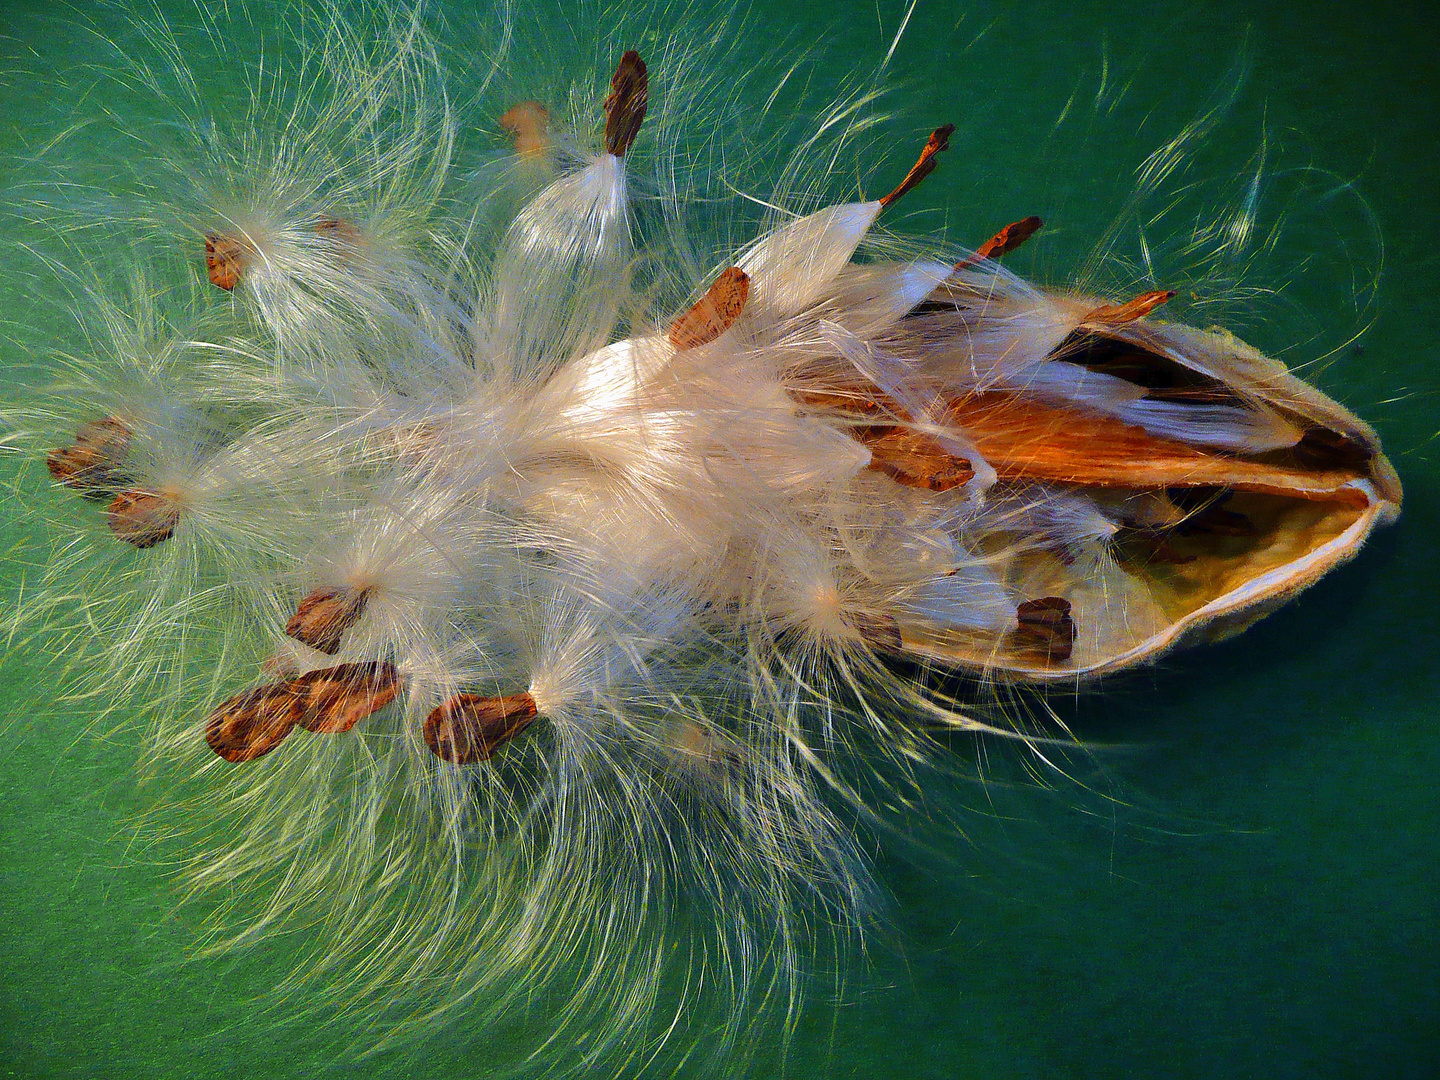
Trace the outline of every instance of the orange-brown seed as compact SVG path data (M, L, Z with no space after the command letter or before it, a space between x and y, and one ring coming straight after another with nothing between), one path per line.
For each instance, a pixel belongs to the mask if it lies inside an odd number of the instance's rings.
M669 340L677 351L696 348L714 341L733 325L743 311L749 292L749 276L738 267L732 266L723 271L712 284L700 301L674 320L669 333Z
M285 630L286 634L318 650L332 655L338 652L345 631L363 615L370 590L343 586L328 586L314 590L301 601L296 612L287 623Z
M205 258L209 279L213 285L227 291L233 290L238 284L244 272L251 250L248 244L237 238L210 232L205 239Z
M528 692L500 697L485 697L463 693L454 696L432 711L424 724L423 735L427 746L438 757L453 764L467 764L488 760L500 746L523 731L538 715L536 702Z
M137 490L125 490L116 495L109 508L108 515L109 527L118 538L140 549L149 548L170 538L179 521L181 512L177 503L170 496Z

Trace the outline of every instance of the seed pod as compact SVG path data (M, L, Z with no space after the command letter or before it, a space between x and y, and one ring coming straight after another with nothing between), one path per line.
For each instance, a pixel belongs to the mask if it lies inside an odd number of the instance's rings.
M545 155L550 146L548 110L538 102L528 100L517 103L500 116L498 121L501 127L512 134L515 152L522 158L539 158Z
M438 757L453 764L468 764L488 760L500 746L523 731L538 715L535 699L527 692L501 697L486 697L470 694L458 694L433 710L424 724L423 735L427 746Z
M932 131L917 161L897 187L879 200L881 207L888 207L923 181L936 167L935 155L948 149L950 136L955 130L954 124L947 124Z
M949 452L930 436L901 427L858 428L856 437L870 449L872 457L868 467L884 473L902 485L938 492L950 490L969 482L976 473L968 461Z
M606 152L621 158L630 148L638 134L648 106L648 73L646 65L635 51L626 51L612 77L612 89L603 106L606 115L605 136Z
M1071 603L1061 597L1046 597L1021 603L1017 609L1017 627L1009 633L1005 644L1013 650L1030 654L1047 663L1067 660L1071 655L1076 635L1076 627L1071 615Z
M1134 321L1148 315L1158 307L1172 299L1176 295L1174 290L1158 290L1144 293L1120 305L1101 305L1088 312L1081 321L1088 323L1098 322L1116 325Z
M399 690L399 676L392 662L347 663L286 678L237 694L214 709L207 722L206 735L208 745L220 756L233 764L253 760L270 752L298 725L312 732L330 734L344 732L393 701Z
M1042 218L1032 215L1006 226L987 242L978 247L973 255L959 261L955 266L955 270L962 270L977 264L986 259L997 258L1016 249L1043 226Z

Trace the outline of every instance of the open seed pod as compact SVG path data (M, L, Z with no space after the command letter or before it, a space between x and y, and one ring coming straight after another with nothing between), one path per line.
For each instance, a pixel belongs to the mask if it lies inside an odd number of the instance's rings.
M1110 305L957 274L887 334L887 347L917 356L939 392L934 420L974 448L963 455L933 439L897 464L898 432L920 439L905 425L857 426L857 438L872 444L872 465L904 485L934 488L906 474L961 476L988 466L996 480L981 498L995 509L973 543L1016 610L1005 629L960 628L897 614L905 652L940 663L1028 680L1049 681L1095 675L1151 660L1172 647L1237 633L1355 554L1373 529L1398 516L1401 486L1370 428L1333 400L1223 330L1203 331L1141 318L1169 294L1151 294L1127 305ZM873 418L904 416L903 406L877 397L873 387L809 402ZM1050 521L1080 515L1103 524L1089 549ZM962 339L952 354L936 356L934 343Z

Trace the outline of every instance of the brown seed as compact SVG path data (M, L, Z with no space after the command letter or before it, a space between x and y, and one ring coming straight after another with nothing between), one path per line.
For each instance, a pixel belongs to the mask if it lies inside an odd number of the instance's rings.
M851 613L845 616L845 621L857 631L863 641L872 648L884 652L898 653L903 651L903 640L897 620L889 614Z
M1102 305L1092 310L1085 315L1081 322L1101 322L1110 325L1119 325L1131 322L1150 314L1154 309L1172 299L1177 293L1173 290L1159 290L1144 293L1121 305Z
M499 125L513 135L515 152L521 157L530 158L542 156L549 149L549 112L543 105L533 100L526 100L516 104L499 117Z
M314 226L314 230L320 237L345 246L349 248L355 248L359 246L362 238L359 228L349 221L341 218L328 217L317 221Z
M130 481L120 468L128 452L131 432L128 427L118 419L109 416L96 420L87 421L78 428L73 445L51 451L47 456L47 467L54 480L89 497L106 497Z
M939 492L947 491L967 483L975 476L970 461L952 454L930 436L901 427L882 427L878 429L857 428L857 438L871 450L869 468L882 472L901 485Z
M218 706L207 720L206 741L219 756L233 763L250 761L272 751L297 724L312 732L331 734L350 730L356 723L390 703L399 691L399 677L393 664L387 661L343 664L283 679L238 694Z
M308 731L330 734L348 731L357 723L388 705L396 696L400 687L400 680L394 664L388 661L347 663L305 673L286 680L284 685L291 687L302 707L296 722Z
M118 538L140 549L149 548L172 537L181 515L180 507L171 496L136 490L126 490L116 495L108 510L109 527Z
M926 178L936 167L935 156L948 148L948 139L955 129L954 124L947 124L932 131L916 163L897 187L879 201L882 207L888 207Z
M314 590L301 601L296 612L287 623L285 630L286 634L318 650L332 655L338 652L344 632L358 620L364 612L369 593L369 589L358 589L346 586L328 586Z
M1037 216L1032 215L1006 226L987 242L976 249L975 253L957 263L954 269L961 270L987 259L996 258L1015 250L1043 226L1043 220Z
M536 703L528 692L500 697L486 697L470 694L457 694L430 712L423 728L423 736L428 747L438 757L453 764L467 764L488 760L499 747L525 729L538 715Z
M748 298L749 278L741 268L732 266L723 271L712 284L703 298L675 320L670 328L669 339L677 352L705 345L717 339L738 319Z
M250 761L269 753L290 733L303 712L303 702L291 684L291 679L251 689L228 699L211 713L206 726L206 740L214 752L227 761L237 763Z
M646 65L635 51L626 51L612 77L612 89L603 106L606 114L605 145L607 152L621 158L630 148L638 134L648 106L648 73Z
M1376 455L1376 448L1357 436L1318 426L1310 426L1293 449L1296 458L1304 465L1327 469L1360 469L1368 465Z
M232 291L239 282L252 251L247 243L237 238L210 232L205 239L205 259L210 281L214 285L226 291Z
M1075 624L1071 616L1071 603L1060 597L1045 597L1020 603L1017 608L1017 627L1008 634L1006 643L1011 649L1032 654L1049 662L1066 661L1071 655L1076 634Z

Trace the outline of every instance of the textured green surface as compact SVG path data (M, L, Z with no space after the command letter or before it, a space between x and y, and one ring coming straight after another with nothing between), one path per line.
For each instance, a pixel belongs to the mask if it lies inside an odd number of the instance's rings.
M1085 3L931 6L917 13L892 66L908 131L953 118L961 127L945 162L914 202L916 231L948 225L956 240L980 241L1001 224L1034 211L1051 223L1016 269L1058 283L1122 208L1144 156L1229 91L1237 58L1252 62L1236 102L1186 176L1219 198L1264 139L1275 170L1324 169L1335 197L1287 207L1276 266L1313 262L1287 286L1277 321L1242 328L1255 345L1302 363L1286 346L1308 331L1331 343L1366 325L1364 337L1309 376L1376 426L1407 487L1406 516L1351 565L1235 642L1185 655L1056 707L1093 752L1069 755L1073 775L1028 780L1016 751L986 748L987 787L936 782L935 801L973 804L964 836L936 851L882 841L879 869L893 897L866 964L853 967L838 1010L818 1001L804 1014L790 1051L791 1076L1425 1077L1440 1071L1440 805L1433 794L1440 750L1436 721L1437 395L1440 86L1433 71L1434 25L1405 4L1145 5L1143 12ZM0 777L0 1076L128 1078L352 1075L477 1076L506 1049L462 1026L437 1035L409 1058L338 1059L355 1030L299 1033L275 1026L248 1004L285 965L287 943L232 964L184 963L194 929L178 916L162 849L132 849L128 824L150 797L132 778L138 739L87 734L83 709L44 710L38 663L18 647L0 677L7 722ZM35 74L76 46L57 23L35 21L7 4L0 54L0 187L15 184L64 90ZM770 3L755 14L761 33L823 42L837 73L881 55L900 12L859 3L835 26L818 5ZM0 358L8 381L48 332L61 333L53 309L31 302L54 286L11 273L0 275ZM5 597L18 596L27 567L11 558L0 571ZM1346 309L1380 271L1378 301L1367 313ZM1385 240L1383 269L1367 244L1366 205ZM5 515L0 551L24 532Z

